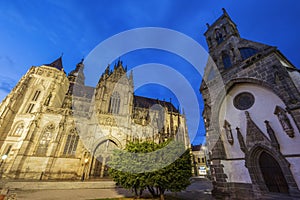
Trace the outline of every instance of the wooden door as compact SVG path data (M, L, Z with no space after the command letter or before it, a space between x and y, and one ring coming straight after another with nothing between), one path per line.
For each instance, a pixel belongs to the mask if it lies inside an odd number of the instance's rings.
M260 155L259 162L260 168L266 185L270 192L283 193L288 193L288 186L285 178L280 166L279 165L275 159L269 154L265 152L264 152Z

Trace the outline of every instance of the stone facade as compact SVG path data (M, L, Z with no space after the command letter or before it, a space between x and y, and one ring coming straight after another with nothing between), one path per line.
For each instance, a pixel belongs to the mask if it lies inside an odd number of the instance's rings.
M134 95L133 80L132 72L128 74L120 60L111 70L108 65L95 88L85 85L84 66L83 61L77 64L76 68L67 75L64 71L61 57L50 64L30 68L0 105L0 150L2 158L0 168L1 177L13 179L71 179L75 180L96 178L106 176L108 168L106 164L113 149L118 148L123 149L128 141L153 141L158 143L170 138L185 143L186 149L190 147L185 116L169 102Z
M300 97L299 82L300 74L298 69L294 66L274 47L241 38L236 26L224 9L222 16L211 25L207 24L208 28L204 35L207 40L210 55L200 89L205 102L203 114L205 123L212 175L214 182L214 193L228 196L232 199L260 199L263 195L271 193L281 193L287 195L299 197L300 179L300 172L299 168L300 160L300 136L299 132L300 122Z

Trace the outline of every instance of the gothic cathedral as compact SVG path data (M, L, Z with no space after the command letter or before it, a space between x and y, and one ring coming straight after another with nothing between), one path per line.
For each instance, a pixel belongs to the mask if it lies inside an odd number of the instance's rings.
M61 57L53 62L36 67L31 67L0 105L0 135L1 161L0 172L2 178L15 179L36 179L40 180L57 179L74 180L98 178L107 176L108 171L107 163L114 148L124 149L128 141L151 141L159 143L169 138L183 142L188 149L190 146L185 117L172 103L155 99L134 95L133 80L133 73L128 73L120 60L112 69L108 66L100 78L96 88L85 85L84 66L83 60L77 64L76 68L67 75L64 71Z
M232 199L259 199L262 195L274 193L299 197L300 179L300 97L300 74L298 69L275 47L248 40L241 38L236 26L227 13L223 8L223 14L211 25L207 24L208 28L205 34L211 58L206 65L204 77L200 89L205 103L203 114L210 157L210 162L215 194L225 195Z

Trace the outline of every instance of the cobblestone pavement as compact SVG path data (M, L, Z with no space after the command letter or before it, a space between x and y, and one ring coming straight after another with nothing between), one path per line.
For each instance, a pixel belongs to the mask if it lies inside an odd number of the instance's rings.
M188 200L214 200L214 199L211 194L212 186L211 182L206 179L200 178L194 178L190 181L192 181L192 184L185 190L181 192L177 193L170 193L166 195L171 196L177 197L181 199Z
M10 191L10 195L16 196L12 199L25 200L86 200L91 199L110 198L131 197L132 193L131 192L121 188L116 188L112 189L79 189L57 190L18 190ZM170 199L175 198L173 199L195 200L201 199L208 200L214 200L210 193L212 186L210 182L204 179L193 179L191 185L185 190L181 192L175 193L167 192L166 195ZM144 195L149 196L149 193Z

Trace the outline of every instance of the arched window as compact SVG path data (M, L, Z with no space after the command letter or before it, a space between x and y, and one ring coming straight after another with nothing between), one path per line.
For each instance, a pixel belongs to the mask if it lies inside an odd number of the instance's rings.
M109 113L117 114L119 113L120 105L120 97L119 93L115 92L114 92L111 97L110 99L109 110L108 108Z
M36 151L36 155L41 156L46 156L46 155L50 141L51 141L53 132L54 130L54 126L55 125L51 124L45 128L40 138L37 150Z
M224 32L226 35L227 31L226 26L222 26Z
M24 124L22 123L20 124L19 124L11 135L14 136L21 136L21 135L23 132L24 128Z
M254 55L258 52L257 50L253 48L248 48L249 47L245 48L241 48L239 49L242 59L244 60Z
M232 63L231 62L230 56L227 54L223 54L222 57L223 64L225 69L231 67Z
M77 133L76 129L71 129L70 133L71 134L67 135L67 139L65 145L63 153L63 155L75 155L76 151L78 145L79 137L77 134Z

